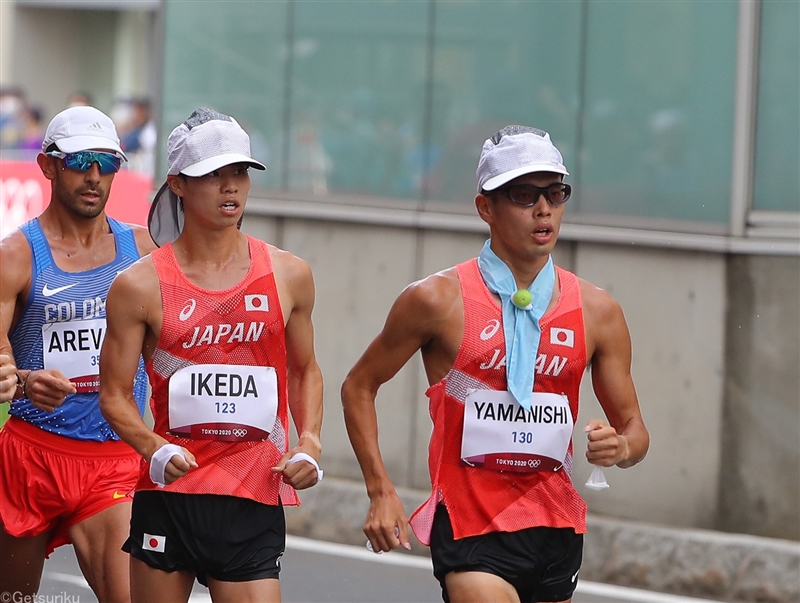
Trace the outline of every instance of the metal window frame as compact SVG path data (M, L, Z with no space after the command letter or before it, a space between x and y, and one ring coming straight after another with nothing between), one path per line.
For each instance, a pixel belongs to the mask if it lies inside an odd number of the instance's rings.
M730 215L729 229L732 236L741 237L746 235L748 214L752 206L755 156L755 131L758 90L758 44L760 13L760 0L739 0L739 9L736 74L734 109Z

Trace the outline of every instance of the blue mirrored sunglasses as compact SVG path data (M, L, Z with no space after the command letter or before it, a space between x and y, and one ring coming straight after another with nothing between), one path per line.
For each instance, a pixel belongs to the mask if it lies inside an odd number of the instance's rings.
M62 159L65 168L82 172L88 172L91 168L92 164L97 163L101 174L109 174L118 172L121 166L122 158L116 154L94 151L82 151L71 153L65 153L58 151L50 151L47 155Z

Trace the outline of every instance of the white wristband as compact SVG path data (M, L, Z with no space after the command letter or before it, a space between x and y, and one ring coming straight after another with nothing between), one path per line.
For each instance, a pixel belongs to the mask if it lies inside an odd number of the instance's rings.
M178 455L185 459L182 447L172 444L163 444L152 456L150 462L150 470L149 472L150 478L160 489L166 486L165 476L165 469L172 457Z
M308 454L301 452L297 452L286 462L286 466L301 461L306 461L313 465L316 470L317 474L317 478L316 483L319 483L323 478L323 470L321 470L317 461L313 457Z

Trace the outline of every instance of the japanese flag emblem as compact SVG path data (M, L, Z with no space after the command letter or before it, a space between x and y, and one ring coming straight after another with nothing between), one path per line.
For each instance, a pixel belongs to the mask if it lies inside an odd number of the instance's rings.
M570 348L574 348L574 331L569 329L559 328L550 328L550 344L565 346Z
M142 549L156 552L165 553L165 548L166 536L152 535L144 532L143 536Z
M244 295L245 303L245 307L246 311L256 311L269 312L269 307L268 299L267 295L260 294Z

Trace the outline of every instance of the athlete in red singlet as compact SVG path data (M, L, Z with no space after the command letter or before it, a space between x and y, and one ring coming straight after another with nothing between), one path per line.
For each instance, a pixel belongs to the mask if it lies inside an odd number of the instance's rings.
M477 258L428 277L407 287L391 307L384 328L351 370L341 390L348 434L361 467L371 504L363 529L375 551L388 551L401 545L409 549L407 518L379 451L375 402L377 392L419 349L427 375L433 428L429 460L432 489L430 498L413 514L410 523L421 543L430 545L434 569L445 601L570 602L582 560L582 536L586 529L586 506L573 486L571 476L573 453L572 433L578 414L579 382L587 366L591 366L593 388L607 419L593 419L581 430L587 433L586 457L593 465L631 467L643 459L650 444L630 372L631 354L630 335L620 306L604 291L552 264L550 257L571 190L561 155L545 131L509 125L484 143L477 171L478 191L475 201L479 215L489 226L491 237Z
M133 603L188 600L195 577L209 588L213 601L280 602L279 576L285 541L283 506L300 504L295 490L311 487L323 477L319 467L322 408L322 376L314 355L312 317L314 287L309 265L295 256L238 231L251 183L247 168L266 169L250 156L249 137L232 117L200 108L170 134L168 178L155 198L148 226L160 249L119 275L110 289L107 306L108 330L101 355L101 407L110 424L143 458L132 509L130 535L123 548L131 557L131 594ZM135 413L131 395L131 376L139 353L144 357L152 390L153 430ZM289 446L289 414L300 438L294 447Z

